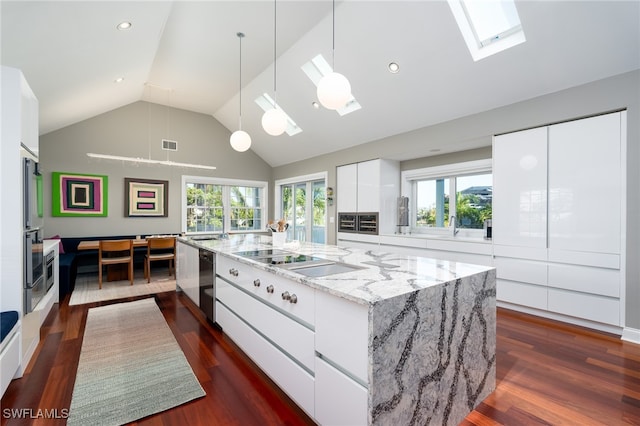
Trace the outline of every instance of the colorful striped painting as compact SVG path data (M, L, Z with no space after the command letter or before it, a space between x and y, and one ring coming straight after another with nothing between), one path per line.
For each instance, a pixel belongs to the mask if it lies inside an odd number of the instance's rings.
M107 195L108 181L108 177L103 175L95 175L79 174L63 172L52 172L52 216L60 216L64 217L83 216L106 217L108 213L108 199Z
M125 178L125 216L130 217L168 217L168 181L153 180L147 179Z

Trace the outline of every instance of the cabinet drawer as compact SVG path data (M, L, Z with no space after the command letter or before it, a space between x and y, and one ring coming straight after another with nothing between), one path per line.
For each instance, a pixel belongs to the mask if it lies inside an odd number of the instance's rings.
M217 275L233 283L258 297L267 303L306 323L312 327L315 323L315 289L294 281L231 259L223 256L218 256ZM295 295L296 302L292 303L292 299L282 299L286 291L291 296Z
M265 303L254 298L225 281L220 281L216 289L217 299L237 315L301 363L312 372L314 368L314 332L297 322L281 314Z
M315 386L314 378L303 369L248 326L218 301L216 307L218 322L223 328L224 332L286 393L310 416L314 417L315 394L314 390Z
M547 287L499 279L497 281L497 300L534 308L546 310L547 308Z
M547 283L547 264L538 262L518 259L502 258L494 258L494 265L496 268L497 278L501 279L545 286Z
M563 265L551 264L549 267L549 286L552 287L617 298L620 296L620 271L611 269L594 268L590 267L570 265Z
M550 311L607 324L618 326L620 325L620 303L619 299L609 298L600 296L550 288L548 296L548 310Z
M362 386L346 376L332 366L321 359L316 357L315 398L316 420L322 425L338 426L343 425L366 425L368 421L367 417L368 391Z

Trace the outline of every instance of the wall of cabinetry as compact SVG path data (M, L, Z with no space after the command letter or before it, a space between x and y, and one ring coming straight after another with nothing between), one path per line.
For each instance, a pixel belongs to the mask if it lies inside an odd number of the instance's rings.
M622 111L498 136L493 141L493 226L494 259L498 277L498 300L517 305L618 327L624 325L624 245L626 158L626 112Z
M0 177L0 211L0 302L0 311L17 311L21 318L19 344L11 348L17 352L11 355L20 359L17 372L8 372L3 369L3 374L15 374L19 378L30 360L38 343L42 309L25 316L23 310L23 254L24 250L23 225L23 207L20 201L23 197L21 157L25 155L32 158L38 153L39 143L38 118L38 101L21 71L14 68L1 66L1 102ZM21 144L27 147L30 153L21 148ZM49 300L48 308L54 301Z
M340 166L336 168L337 184L337 213L379 212L378 222L378 233L392 233L397 230L396 215L396 205L400 190L399 162L382 159L376 159L368 161Z

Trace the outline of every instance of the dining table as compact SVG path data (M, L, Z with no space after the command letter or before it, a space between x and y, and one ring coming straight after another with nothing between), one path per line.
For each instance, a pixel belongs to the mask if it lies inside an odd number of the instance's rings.
M116 281L128 279L127 265L122 264L107 265L107 281ZM98 250L99 246L100 240L82 240L78 245L77 250ZM134 248L139 247L145 247L148 246L147 239L141 238L135 238L137 239L132 239ZM98 268L100 264L98 258Z

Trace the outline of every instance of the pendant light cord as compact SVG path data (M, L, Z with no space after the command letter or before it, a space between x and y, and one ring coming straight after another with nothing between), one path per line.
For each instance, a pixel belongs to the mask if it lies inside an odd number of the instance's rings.
M239 130L242 130L242 98L241 94L242 90L242 39L245 35L241 32L238 32L237 35L239 39L239 46L240 46L239 50L240 54L239 61Z
M336 72L335 71L335 0L333 0L332 7L332 71Z
M277 0L274 0L274 106L273 104L275 110L277 103L277 78L276 80L277 72L277 41L276 43L277 37Z

